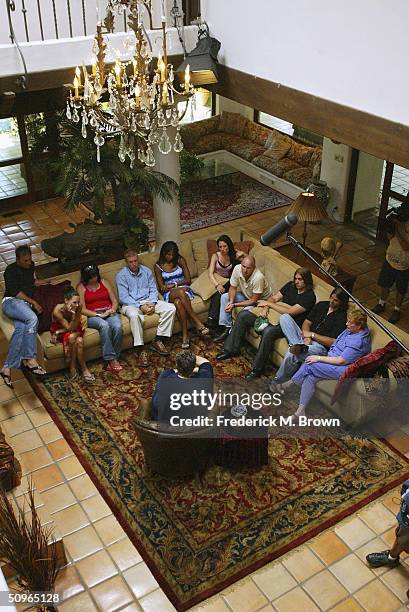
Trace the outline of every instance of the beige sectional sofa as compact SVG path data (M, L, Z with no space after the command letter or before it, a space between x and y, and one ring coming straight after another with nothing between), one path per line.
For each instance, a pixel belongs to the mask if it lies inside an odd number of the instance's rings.
M228 232L234 240L253 240L254 246L251 252L255 257L257 265L266 276L273 290L277 291L287 281L292 278L297 265L284 257L270 247L262 247L257 238L236 228ZM369 419L376 407L373 403L368 403L365 386L362 380L356 380L351 385L348 393L343 395L340 402L331 407L332 411L350 425L356 425ZM208 263L207 240L218 238L209 228L209 235L196 240L184 239L181 246L181 252L186 259L193 278L205 271ZM49 332L45 332L37 337L38 358L49 373L66 367L65 366L61 345L51 345ZM87 328L84 338L87 359L95 359L101 356L101 349L98 331ZM336 381L321 381L317 387L317 396L325 405L330 406L333 393L336 385ZM389 336L369 320L369 327L371 331L373 350L389 343ZM157 315L145 316L144 329L144 338L147 343L154 338L158 319ZM124 265L124 260L100 266L101 273L114 285L116 272ZM318 301L328 299L332 287L322 280L314 276L314 287ZM207 317L209 300L204 301L197 294L193 301L193 308L203 322ZM272 360L278 366L287 350L287 343L284 338L275 343ZM132 348L133 342L128 320L122 316L124 332L123 349ZM9 319L0 312L0 326L7 338L11 337L14 327ZM140 262L152 268L157 258L157 254L143 252L140 256ZM79 282L79 272L57 277L53 280L60 281L69 278L74 286ZM409 347L409 335L390 324L386 323L401 339ZM248 335L249 342L256 347L260 338L252 331ZM270 321L276 323L279 315L270 310ZM180 328L179 322L175 320L174 332L178 332ZM395 381L390 379L390 389L394 389Z
M277 177L282 178L304 189L315 179L319 178L321 166L322 148L318 146L307 146L300 143L276 130L271 129L249 120L239 113L222 112L223 113L204 120L182 126L181 134L186 149L198 155L222 150L226 150L240 157Z

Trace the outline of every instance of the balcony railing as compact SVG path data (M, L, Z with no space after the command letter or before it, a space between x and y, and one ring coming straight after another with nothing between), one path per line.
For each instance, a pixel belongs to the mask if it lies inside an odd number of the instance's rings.
M22 43L79 37L93 35L96 29L96 22L104 18L107 0L0 0L0 46L16 42ZM167 22L169 26L175 26L171 8L178 7L184 16L184 25L189 25L200 13L200 0L167 0ZM152 8L151 15L145 10L144 19L144 24L147 29L160 28L161 0L152 0ZM123 14L116 17L115 28L116 32L127 32L126 9Z

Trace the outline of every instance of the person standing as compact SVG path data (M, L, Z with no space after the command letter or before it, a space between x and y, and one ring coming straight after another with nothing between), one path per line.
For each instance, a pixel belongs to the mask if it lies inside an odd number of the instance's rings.
M4 273L5 291L2 303L3 313L13 321L15 329L10 341L5 363L0 371L0 375L9 388L13 388L11 380L11 368L18 369L25 368L37 376L43 376L47 373L37 362L37 339L38 319L37 315L41 313L43 309L39 303L33 299L35 287L45 284L49 284L48 281L38 281L35 277L35 266L33 261L30 246L22 245L16 248L16 261L8 265Z
M149 349L163 356L168 356L169 352L163 343L164 339L171 336L176 310L173 304L160 300L154 276L149 268L140 264L137 252L129 248L124 254L126 265L116 274L116 281L121 309L121 313L129 318L135 347L141 347L139 358L141 367L148 367L148 359L147 354L143 348L144 344L143 335L143 326L144 316L156 313L160 316L155 340L149 344Z
M395 324L400 320L401 314L401 306L408 288L409 276L409 195L404 202L395 216L393 233L388 232L389 244L386 252L385 259L378 278L378 285L380 289L380 297L378 302L372 310L376 314L380 314L385 311L386 305L390 290L395 283L396 289L395 305L391 316L389 317L388 321Z

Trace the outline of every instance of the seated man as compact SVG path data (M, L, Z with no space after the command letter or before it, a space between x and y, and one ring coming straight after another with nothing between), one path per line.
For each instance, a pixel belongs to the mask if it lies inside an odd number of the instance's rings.
M185 392L190 394L195 390L200 392L202 389L208 392L212 392L213 386L213 369L210 362L203 357L197 356L192 352L187 349L176 354L176 369L170 368L164 370L160 375L157 381L152 399L152 419L168 422L171 415L176 414L186 416L190 411L190 416L205 415L207 412L207 405L194 406L186 411L179 409L177 412L170 409L170 398L173 393L177 392L178 395Z
M321 301L314 306L303 323L301 329L289 314L280 315L280 326L289 344L289 349L270 385L270 390L281 391L280 384L290 379L309 355L326 355L330 347L338 336L346 328L346 315L348 304L348 295L338 287L331 292L329 301Z
M151 271L148 267L140 264L136 251L130 249L125 252L124 257L127 265L116 274L116 281L121 309L121 313L129 318L135 347L143 347L144 343L143 336L143 325L144 315L159 314L159 322L155 339L149 346L150 350L155 351L162 355L166 356L170 354L163 343L163 337L171 337L176 310L173 304L160 300L155 280ZM142 349L140 353L140 364L143 368L148 366L148 360L147 353Z
M295 271L293 280L287 283L275 294L267 300L259 300L257 305L265 309L266 317L270 308L281 314L289 314L300 327L308 313L315 303L316 298L312 288L313 284L311 272L305 268L299 268ZM261 332L261 341L253 363L252 371L246 376L246 380L252 380L262 375L265 366L272 350L275 340L285 336L279 324L275 325L268 324ZM239 314L231 332L224 345L224 349L217 357L220 361L238 355L247 330L254 326L257 315L247 310Z
M228 336L232 327L232 317L231 313L234 307L238 307L247 309L255 306L258 300L267 298L271 293L271 289L261 271L257 269L254 257L250 256L246 256L241 263L234 267L230 280L230 285L228 293L222 294L220 302L220 309L219 324L223 330L221 334L214 338L216 342L225 340Z
M25 366L33 375L44 376L47 372L37 363L37 342L38 316L43 310L40 304L33 299L35 287L44 284L49 284L49 281L39 281L35 279L35 268L29 245L22 245L16 248L16 262L9 264L4 273L5 291L2 303L2 308L5 315L14 321L15 330L11 338L6 359L0 374L7 386L13 388L11 380L11 368L19 369Z

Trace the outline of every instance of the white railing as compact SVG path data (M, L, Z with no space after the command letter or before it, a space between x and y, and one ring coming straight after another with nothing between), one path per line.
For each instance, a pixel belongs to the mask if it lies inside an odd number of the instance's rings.
M89 36L95 32L97 21L104 19L107 0L0 0L0 45L11 44L15 38L19 44L24 43ZM196 17L190 9L190 4L195 5L193 11L197 12L197 1L193 3L188 0L167 0L166 4L167 20L169 27L175 26L172 16L172 8L177 5L182 13L183 5L190 20ZM147 29L160 28L161 8L161 0L152 0L152 12L150 16L145 9L144 24ZM116 17L115 28L117 32L127 32L126 16L125 12Z

